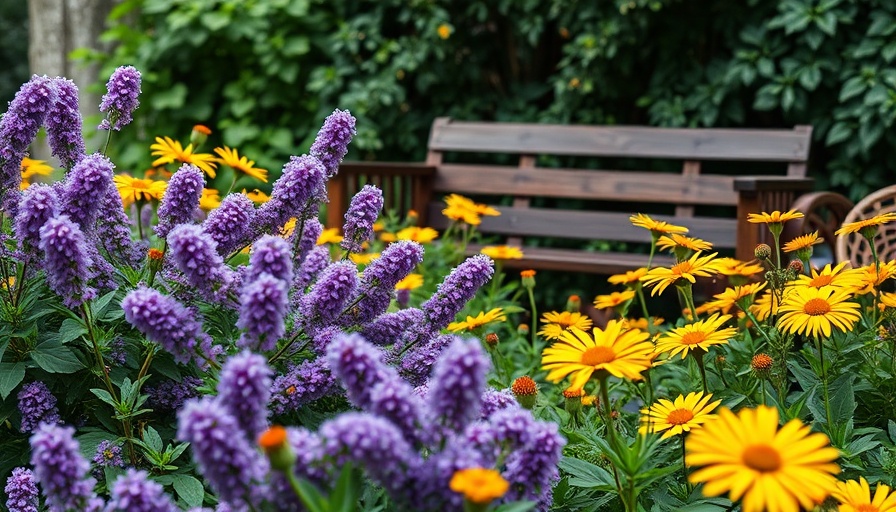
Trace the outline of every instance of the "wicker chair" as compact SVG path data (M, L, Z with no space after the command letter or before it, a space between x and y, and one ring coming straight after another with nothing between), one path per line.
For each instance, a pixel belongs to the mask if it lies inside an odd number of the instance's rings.
M844 219L844 223L854 222L888 212L896 212L896 184L876 191L867 196L857 203L848 213ZM836 243L836 253L838 261L849 261L855 269L873 263L872 252L868 242L858 233L838 235ZM878 235L874 240L880 261L888 261L896 259L896 224L880 226Z

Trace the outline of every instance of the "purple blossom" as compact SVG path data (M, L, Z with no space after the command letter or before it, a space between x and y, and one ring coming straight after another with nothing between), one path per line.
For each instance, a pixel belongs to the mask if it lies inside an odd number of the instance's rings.
M450 335L438 335L413 347L406 352L399 363L399 371L401 376L417 387L429 379L433 366L439 358L444 350L455 338ZM401 345L396 345L393 349L393 353L399 353Z
M307 331L309 327L320 327L331 324L341 313L357 287L357 268L355 264L349 261L340 261L330 265L324 270L308 294L302 297L299 308L300 321Z
M252 231L250 227L256 213L254 203L243 193L228 194L222 201L220 206L210 212L202 225L204 231L216 241L219 254L225 256L238 250L247 244L251 236Z
M103 474L103 468L109 467L124 468L125 464L122 455L122 450L120 446L107 440L103 440L99 444L96 449L92 462L94 466L93 476L98 479L102 478Z
M531 440L526 446L511 452L506 461L506 468L503 475L510 484L510 489L505 497L506 501L532 500L538 503L539 510L546 511L552 507L552 487L559 479L558 465L562 456L563 446L567 443L558 431L558 425L552 422L536 422L530 432Z
M271 406L275 415L281 415L298 410L301 406L334 392L338 388L337 380L331 373L325 358L321 357L314 360L307 360L297 365L291 364L287 367L287 372L275 379L271 387Z
M389 491L393 498L401 502L401 497L410 491L407 484L422 462L398 428L387 420L366 413L348 412L324 423L319 432L324 442L324 450L327 456L333 458L335 467L340 468L348 461L364 467L369 478Z
M7 496L6 505L7 509L11 512L38 512L39 497L34 475L31 470L22 467L18 467L13 470L11 475L8 479L4 490Z
M434 423L445 427L454 432L460 432L465 426L479 417L480 411L481 396L486 387L486 376L490 366L490 359L483 351L478 340L457 338L445 349L434 369L428 399Z
M268 471L268 461L249 442L245 437L234 435L240 428L239 423L218 400L207 398L189 400L178 413L178 439L191 443L193 457L206 480L222 501L235 507L248 503L257 506L266 492L265 477Z
M241 302L237 327L245 330L237 342L238 347L266 352L275 349L279 339L283 337L285 331L284 320L288 303L288 295L287 282L276 278L269 274L264 273L244 287L240 297Z
M258 209L254 221L253 232L257 234L271 234L283 226L291 217L301 217L308 213L308 206L314 201L326 201L325 170L320 161L312 156L304 155L300 157L291 157L289 162L283 166L281 177L274 183L270 200Z
M129 468L125 474L119 476L111 486L111 499L106 507L104 512L180 512L174 504L161 485L149 479L145 471Z
M132 222L129 216L125 213L120 195L114 186L108 188L100 200L100 211L96 226L96 239L109 258L135 268L141 265L146 256L148 245L144 242L134 242L131 234Z
M421 306L432 329L436 331L446 328L449 324L481 287L490 280L494 272L494 264L488 256L482 255L476 255L469 258L456 267L444 280L439 286L435 294Z
M454 438L449 441L445 449L431 455L424 463L422 468L416 473L414 483L415 501L419 510L462 510L463 496L450 490L449 482L454 474L459 470L474 467L487 467L482 454L460 438Z
M110 188L114 188L113 181L113 172L114 166L110 160L103 155L96 153L82 158L70 171L66 177L62 199L62 213L68 215L71 220L77 223L85 234L92 233L99 214L99 209L101 202L97 199L104 196Z
M148 396L148 405L155 410L160 411L176 411L180 409L187 399L199 397L198 387L204 384L201 378L190 376L185 376L180 382L172 380L167 380L162 382L155 386L147 386L145 389Z
M200 365L204 365L206 359L211 357L211 338L203 332L202 326L193 313L174 299L164 295L154 289L141 286L127 294L121 303L127 321L152 341L160 344L163 348L174 356L175 361L185 365L192 359Z
M365 185L352 199L345 215L345 223L343 229L344 236L340 246L348 252L357 253L362 251L362 245L372 239L374 233L373 226L384 203L382 191L373 185Z
M104 292L117 289L118 285L114 278L117 273L116 269L101 255L98 246L98 241L95 233L91 233L87 239L86 245L89 257L91 263L88 270L89 285Z
M123 338L117 336L109 345L109 354L107 356L111 363L121 366L126 363L127 354L125 348L125 342Z
M383 314L371 322L363 326L360 332L368 341L377 345L391 345L397 342L403 332L413 325L418 325L423 322L424 316L422 310L414 308Z
M379 348L367 342L358 334L339 335L331 342L327 350L327 359L328 365L332 372L342 383L346 389L349 400L358 407L364 407L370 400L370 391L374 384L387 380L399 378L394 369L383 362L384 354Z
M139 105L138 98L141 92L141 73L132 66L121 66L114 71L107 82L107 93L103 96L99 107L101 112L106 112L107 116L97 128L104 130L113 130L118 131L124 126L131 122L133 112Z
M271 377L273 373L268 366L265 358L260 355L245 351L229 358L222 368L219 376L218 391L218 399L231 416L236 419L242 431L250 442L254 442L257 436L268 427L268 404L271 393Z
M189 164L183 164L171 177L160 204L158 211L159 222L154 230L159 238L165 239L176 225L191 223L195 213L199 208L199 203L205 183L204 175L197 166Z
M336 326L328 326L314 332L312 338L312 346L315 353L320 354L325 354L330 344L336 337L344 334L343 330Z
M58 201L56 193L53 187L42 184L33 184L24 192L15 218L14 227L15 236L19 243L19 250L24 263L30 264L39 262L43 257L39 252L40 236L40 228L51 218L55 217L58 212Z
M307 218L301 228L301 233L294 232L288 240L295 245L295 237L300 235L296 248L296 253L294 256L295 267L300 267L306 259L317 246L316 242L323 231L323 226L317 218Z
M82 133L82 118L79 108L78 89L73 81L56 76L51 82L57 93L57 99L54 103L46 119L48 141L54 156L58 158L65 169L71 169L86 155L84 139Z
M371 388L369 394L370 403L365 406L368 411L389 420L401 430L407 440L421 442L430 434L421 428L424 424L423 415L424 408L423 401L418 395L414 394L414 388L408 383L400 378L393 369L388 378L374 384Z
M57 400L42 381L34 381L22 387L17 396L18 400L18 408L22 416L20 431L24 433L34 432L41 423L58 424L60 419L57 407Z
M225 265L222 257L217 251L215 241L197 225L181 224L170 231L167 238L172 259L176 266L184 275L190 285L210 295L229 284L233 278L232 273Z
M296 274L293 286L297 291L302 291L314 282L318 276L331 262L329 250L323 246L316 246L308 255L304 260Z
M321 161L326 170L326 177L330 178L337 174L339 166L348 150L348 146L356 132L356 120L349 111L336 109L332 114L327 117L315 140L310 149L310 153Z
M89 469L89 464L81 455L78 442L73 438L75 430L71 427L63 427L45 423L40 426L30 439L31 449L31 463L34 468L34 474L43 491L50 512L66 512L70 510L85 511L100 511L101 504L93 491L95 480L87 476Z
M56 100L56 91L48 77L33 75L29 82L23 84L9 105L7 112L0 117L0 208L14 216L21 180L21 163L28 147L34 139Z
M253 280L262 274L266 273L288 284L293 281L293 265L291 249L288 242L282 238L270 235L264 235L253 244L250 260L248 279Z
M45 255L45 268L49 287L61 297L66 306L73 309L80 307L84 302L95 297L97 291L88 285L89 271L92 262L86 245L84 236L80 228L65 215L57 215L46 222L39 230L40 238L39 246Z
M481 397L480 419L488 419L497 412L502 410L519 408L519 405L512 392L508 389L501 390L487 389Z
M369 322L386 311L390 303L397 283L411 273L414 269L423 259L424 249L419 243L408 241L402 241L392 244L382 252L381 256L372 262L364 270L359 288L360 294L356 313L348 316L348 322L354 324L361 324Z

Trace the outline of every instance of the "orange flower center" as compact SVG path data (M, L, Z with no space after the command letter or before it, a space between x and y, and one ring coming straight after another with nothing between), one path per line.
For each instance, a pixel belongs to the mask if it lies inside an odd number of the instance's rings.
M832 275L820 275L810 280L810 286L817 288L824 286L830 285L832 281Z
M681 425L686 423L694 418L694 415L692 411L687 409L676 409L669 413L666 421L670 424L675 425Z
M537 394L537 387L535 382L530 376L523 376L518 378L512 383L511 390L516 395L533 395Z
M597 346L588 349L582 354L581 361L582 364L588 366L595 366L613 361L615 359L616 355L612 348L604 346Z
M824 315L830 312L832 308L826 300L819 298L813 298L806 302L803 309L806 314L813 316L817 316Z
M872 504L862 504L855 507L855 511L858 512L879 512L880 509Z
M781 468L782 464L781 458L779 452L774 448L765 444L756 444L747 447L742 454L742 462L748 467L754 470L762 473L773 472Z
M758 353L752 358L751 365L754 370L766 370L770 369L773 363L773 359L768 355L763 353Z
M705 332L699 331L694 331L684 334L681 338L681 343L688 345L695 345L700 343L706 340L707 336Z
M687 273L691 271L693 267L689 261L685 261L675 265L671 269L672 273L676 275L681 275Z

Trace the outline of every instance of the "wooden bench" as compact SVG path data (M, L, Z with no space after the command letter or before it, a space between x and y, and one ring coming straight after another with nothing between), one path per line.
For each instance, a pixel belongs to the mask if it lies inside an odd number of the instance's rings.
M509 267L613 274L647 264L644 246L650 242L649 231L630 225L630 214L641 213L690 228L690 235L712 242L715 250L727 251L742 259L751 261L756 243L770 242L765 226L747 223L747 213L798 208L808 215L804 222L790 221L787 226L789 236L819 228L832 248L834 231L853 204L838 193L812 192L812 180L805 177L811 138L810 126L798 126L791 130L715 129L675 129L621 126L589 126L458 121L438 117L432 126L425 163L343 162L338 175L329 182L328 227L341 226L350 197L367 182L384 190L386 207L402 213L417 210L420 224L443 229L450 223L441 213L444 196L450 193L495 199L490 203L502 212L499 217L484 217L478 229L485 235L499 235L509 244L523 247L525 260L504 262ZM538 166L545 156L572 162L571 157L585 157L596 163L638 160L641 170L644 160L659 165L674 165L674 171L602 170L564 166L559 168ZM624 252L595 252L580 249L530 246L534 236L537 243L545 239L602 240L626 243ZM661 255L653 261L662 265L672 263L671 258ZM582 205L573 209L563 207L576 199ZM508 163L494 164L496 154Z

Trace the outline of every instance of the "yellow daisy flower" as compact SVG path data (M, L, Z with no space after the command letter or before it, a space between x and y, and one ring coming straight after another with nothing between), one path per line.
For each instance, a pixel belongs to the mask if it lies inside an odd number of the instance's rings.
M242 189L242 193L255 203L260 204L266 203L270 200L270 196L264 192L258 189L254 189L251 191L247 191L246 189Z
M607 295L600 295L595 298L594 305L597 309L605 309L612 308L623 305L625 303L632 300L635 296L636 292L632 290L627 290L622 292L613 292Z
M440 38L444 40L448 39L452 32L452 27L449 25L444 23L437 26L437 33Z
M316 241L316 245L322 245L330 243L338 243L342 242L343 238L339 233L339 228L329 228L323 230L321 234Z
M564 312L547 312L541 317L542 327L538 334L549 340L560 340L562 333L572 328L576 328L581 330L586 331L592 327L592 322L590 318L577 312L562 311Z
M216 175L216 159L212 154L206 153L193 153L193 145L189 144L186 148L182 147L181 143L166 136L165 138L159 137L155 138L156 143L149 146L152 150L151 155L159 157L151 163L154 166L169 164L177 161L194 165L207 174L213 179Z
M167 182L136 178L126 175L114 175L113 180L125 207L137 201L154 199L159 201L164 194L167 186Z
M651 295L655 295L662 292L669 286L678 282L679 280L684 279L688 281L692 284L696 282L696 277L705 277L717 273L713 260L717 253L701 257L699 252L694 254L691 258L675 265L670 268L658 267L649 270L647 274L640 279L648 286L654 286Z
M396 282L395 290L412 290L418 288L422 286L424 281L423 279L423 275L414 273L408 275L397 283Z
M429 243L438 238L439 234L435 229L428 227L422 227L412 226L400 230L395 234L393 240L386 240L384 237L380 237L385 241L405 240L414 241L423 244Z
M727 344L729 339L737 333L737 328L721 328L730 319L731 315L720 315L716 313L707 319L670 330L657 340L656 353L668 353L670 358L680 353L683 360L688 355L689 351L700 349L706 351L713 345Z
M222 201L220 197L220 192L215 189L204 188L199 202L199 208L205 211L210 211L220 206Z
M845 224L834 233L837 235L855 233L862 231L865 228L875 228L878 226L883 225L896 220L896 213L892 212L877 215L871 218Z
M623 320L626 329L639 329L645 331L649 330L648 320L645 318L627 318ZM662 317L652 317L652 324L657 327L663 324L664 320Z
M349 255L349 259L353 262L359 265L368 265L374 260L380 257L381 253L353 253Z
M691 392L686 396L680 395L673 401L665 399L660 399L649 408L645 408L641 410L642 417L640 430L641 434L649 432L657 433L662 432L662 440L700 427L705 422L716 417L712 412L721 402L721 400L710 402L712 395L701 392Z
M845 512L896 512L896 493L891 493L890 487L882 483L878 483L873 498L867 480L860 476L858 481L852 480L845 482L837 482L832 494L841 504L838 511Z
M632 271L626 271L625 273L613 275L607 279L610 284L629 285L639 282L642 277L647 274L648 270L645 266Z
M454 473L449 483L450 489L457 493L463 494L466 500L479 505L487 505L493 501L504 496L509 489L509 484L497 470L476 467L459 470Z
M481 249L481 253L488 256L493 259L497 260L516 259L522 259L524 256L522 250L517 247L502 245L496 246L486 246Z
M496 216L501 215L499 211L493 208L483 204L476 203L470 199L457 194L451 194L445 198L447 208L441 212L450 219L472 225L480 225L482 215L491 216Z
M752 283L744 285L726 288L722 293L714 295L716 300L711 301L706 304L708 311L720 311L725 314L729 313L734 306L748 305L753 303L753 299L758 292L764 289L767 284L765 281L761 283Z
M820 243L824 242L824 238L819 237L817 231L797 237L790 241L784 244L783 249L784 253L789 253L798 251L809 248Z
M657 221L653 219L648 215L639 213L630 217L630 222L635 226L644 228L650 230L652 234L657 235L678 233L681 234L688 232L688 228L674 225L664 221Z
M840 471L835 461L839 456L838 450L830 446L829 438L821 433L812 433L811 428L795 418L780 428L778 412L774 407L761 406L755 409L743 409L736 415L726 408L719 409L718 417L689 435L686 450L686 465L691 466L703 466L690 474L689 479L692 483L704 483L702 494L709 497L722 495L727 492L732 501L743 499L742 507L744 512L759 512L769 510L788 512L797 512L800 508L810 510L823 501L837 483L833 475Z
M452 332L456 332L464 330L472 331L484 325L498 321L502 321L506 320L506 316L503 312L503 308L495 308L487 312L479 312L476 317L467 316L465 321L457 322L453 322L448 325L448 330Z
M232 149L225 145L224 147L218 147L214 148L214 152L219 155L220 158L215 159L218 163L222 163L234 169L267 183L267 178L268 170L254 167L255 161L248 160L246 156L240 156L235 148Z
M718 272L723 275L731 277L751 277L758 273L765 272L766 269L761 265L755 262L745 262L732 258L719 258L715 261Z
M686 236L676 233L671 233L673 234L661 236L657 242L657 246L665 250L673 250L678 247L695 251L704 251L712 249L712 243L696 238Z
M764 293L754 300L753 304L749 307L749 311L755 316L758 321L765 321L771 314L772 308L778 313L780 305L776 295L772 290L766 290ZM792 288L785 289L785 294L787 294Z
M874 292L876 288L881 286L886 280L896 278L896 260L887 262L881 262L879 270L873 263L859 269L857 269L861 278L861 282L859 288L856 293L862 295Z
M28 157L24 157L21 162L20 167L22 180L26 180L35 175L41 175L45 176L49 175L53 172L53 168L45 162L47 161L32 159Z
M653 356L653 345L649 340L649 333L633 329L625 330L623 324L615 320L610 320L604 330L595 327L591 333L574 328L561 334L561 340L553 345L544 349L542 356L543 370L549 370L546 380L556 383L572 373L570 387L581 389L590 378L595 371L604 372L619 378L634 380L641 380L641 372L651 367Z
M847 268L848 262L842 262L833 267L829 264L825 265L821 270L811 269L811 276L803 275L798 276L797 280L791 283L793 286L819 288L830 286L841 288L851 291L857 291L863 287L862 270Z
M793 334L804 334L817 337L821 334L828 338L832 332L832 326L842 331L849 331L860 316L860 305L850 301L852 295L847 291L833 287L816 288L800 287L785 296L779 311L782 315L779 321L779 328Z
M781 224L787 221L802 218L804 217L803 213L793 210L791 210L786 212L774 211L770 214L765 212L758 214L748 214L747 218L748 222L754 223L773 224Z

